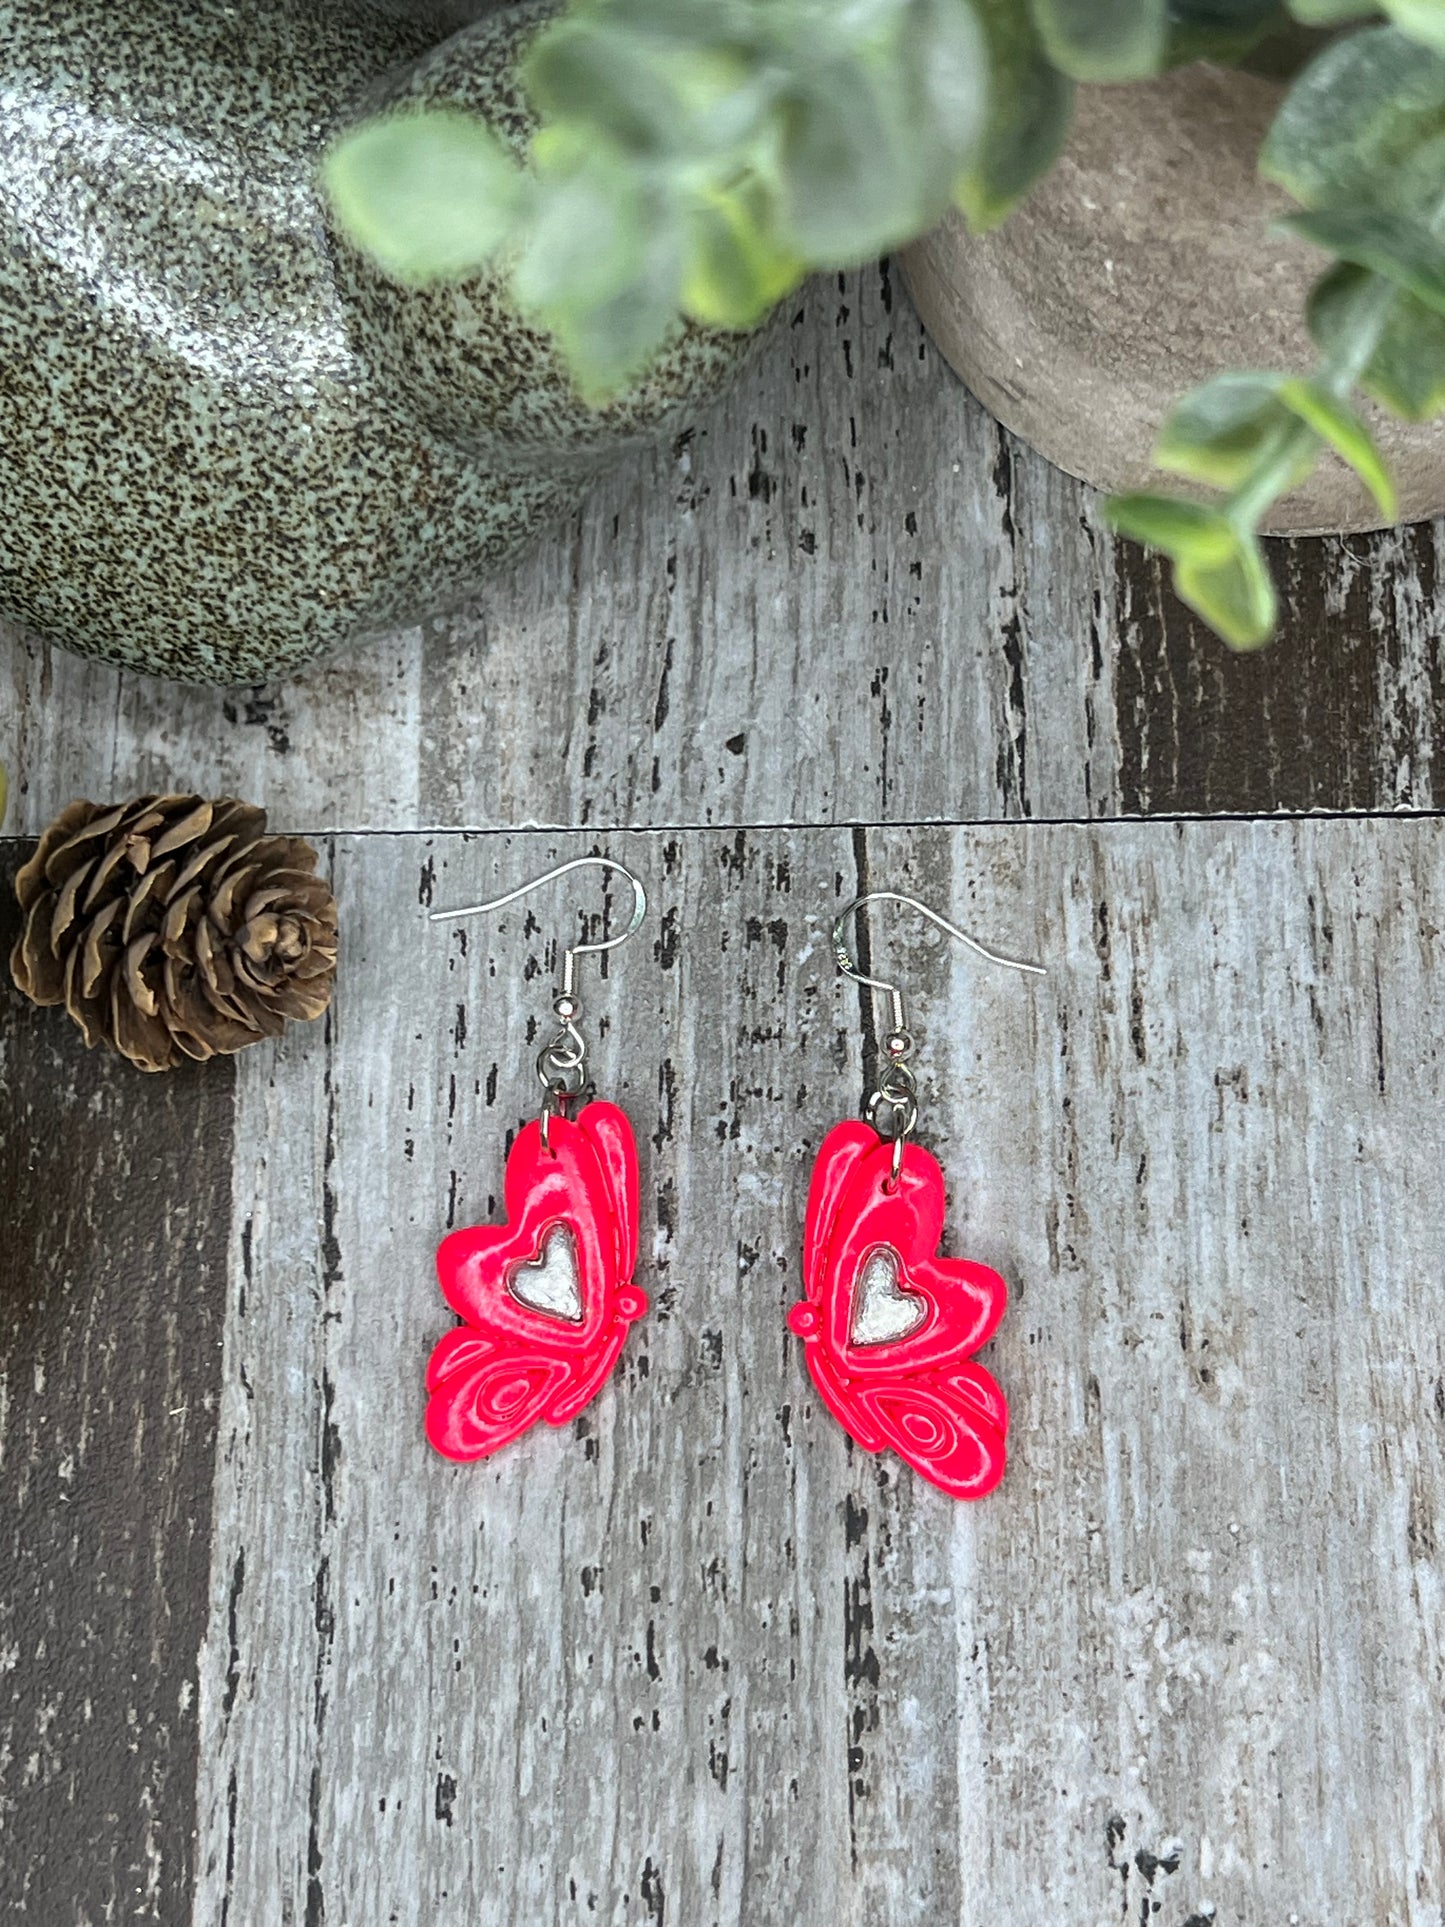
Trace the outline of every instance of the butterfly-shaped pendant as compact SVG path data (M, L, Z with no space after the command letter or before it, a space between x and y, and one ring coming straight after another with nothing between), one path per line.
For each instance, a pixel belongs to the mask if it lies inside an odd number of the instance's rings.
M804 1243L804 1298L787 1314L790 1327L802 1338L810 1374L824 1402L853 1438L871 1452L891 1449L953 1498L980 1498L1000 1481L1006 1465L1007 1405L992 1375L969 1359L993 1334L1004 1312L1007 1288L999 1275L984 1265L937 1256L945 1204L943 1174L935 1158L914 1143L905 1143L896 1182L892 1174L893 1146L866 1123L851 1120L834 1128L820 1148L810 1189Z
M448 1235L437 1252L442 1294L465 1322L446 1334L434 1350L427 1373L426 1435L447 1458L470 1460L489 1456L540 1420L561 1426L577 1415L596 1394L617 1362L629 1325L647 1311L647 1296L631 1282L637 1258L638 1166L634 1135L626 1116L613 1105L593 1101L574 1119L551 1117L545 1144L538 1122L522 1128L508 1157L505 1180L506 1225L467 1228Z

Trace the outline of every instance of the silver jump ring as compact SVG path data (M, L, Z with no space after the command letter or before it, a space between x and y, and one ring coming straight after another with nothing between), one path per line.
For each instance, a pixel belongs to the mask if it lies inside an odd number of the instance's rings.
M551 1154L550 1123L554 1117L568 1118L572 1101L585 1096L587 1086L581 1072L577 1070L574 1077L560 1077L544 1082L544 1095L540 1115L540 1131L543 1150Z
M580 1064L585 1057L587 1046L586 1041L572 1019L568 1018L554 1036L547 1048L556 1063L566 1065Z
M879 1095L891 1103L903 1103L916 1096L917 1087L915 1075L905 1064L893 1063L885 1069L879 1080Z
M586 1046L580 1039L573 1041L559 1035L543 1047L539 1057L560 1070L569 1070L580 1066L585 1060Z
M919 1104L916 1096L898 1097L879 1091L872 1095L865 1106L865 1116L880 1136L891 1139L898 1136L910 1136L916 1127L919 1115Z
M549 1088L560 1081L575 1094L584 1080L582 1072L587 1052L586 1041L569 1015L555 1034L542 1048L537 1059L537 1074L544 1087Z
M911 1069L903 1062L895 1061L886 1066L880 1076L877 1087L864 1107L867 1120L879 1134L897 1143L911 1135L917 1124L919 1113L919 1104L916 1079ZM884 1110L889 1114L886 1121L879 1116Z
M584 1057L580 1054L558 1052L549 1044L539 1054L536 1066L538 1079L546 1093L560 1092L569 1097L579 1095L585 1084Z
M919 1107L916 1097L902 1100L894 1099L876 1092L865 1109L867 1120L882 1138L893 1141L909 1138L916 1128L919 1116ZM886 1121L879 1116L885 1109L889 1114Z

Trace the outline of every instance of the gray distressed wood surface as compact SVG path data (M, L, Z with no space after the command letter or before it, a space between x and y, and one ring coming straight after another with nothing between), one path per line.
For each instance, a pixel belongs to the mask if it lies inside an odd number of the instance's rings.
M159 710L146 683L11 635L5 643L21 778L12 828L42 828L51 796L105 772L114 788L144 789L187 767L201 789L237 789L296 825L384 826L791 821L893 814L960 816L1088 811L1091 786L1109 792L1108 703L1091 628L1105 595L1110 547L1079 487L1027 456L1017 477L997 429L946 370L889 274L875 269L809 289L728 403L672 446L621 465L573 521L487 590L470 613L349 657L289 685L250 692L173 691ZM1038 601L1025 638L1018 610L1026 585Z
M905 1922L1443 1927L1440 1272L1440 776L1445 707L1435 529L1277 546L1286 620L1274 650L1232 659L1170 597L1154 564L1106 536L1097 501L1001 435L949 375L884 270L809 287L734 398L670 448L639 458L463 615L274 688L166 690L0 629L0 757L12 778L11 833L36 832L67 799L189 784L266 801L278 827L333 831L346 961L329 1023L164 1087L86 1057L60 1017L0 1003L0 1464L10 1564L0 1581L0 1910L40 1922L264 1923ZM440 1231L493 1208L507 1133L530 1106L531 1027L545 1014L554 904L465 933L428 930L419 898L487 888L595 840L648 868L658 915L598 991L599 1068L645 1138L644 1279L658 1307L578 1433L532 1438L491 1467L454 1472L420 1445L420 1372L446 1317L430 1274ZM1014 1471L996 1501L957 1511L892 1464L852 1452L817 1408L785 1327L808 1163L822 1129L857 1106L871 1037L831 978L819 918L862 880L916 887L1052 964L1043 987L987 974L890 924L875 939L909 971L928 1076L925 1132L950 1174L953 1241L1009 1275L1015 1308L992 1353L1016 1410ZM1110 818L1295 811L1388 812L1390 820L1181 826Z
M464 615L339 659L299 681L238 691L167 690L0 628L0 755L12 773L11 831L37 833L60 803L90 788L120 795L183 783L262 801L292 827L548 826L1105 817L1129 812L1436 807L1445 719L1434 530L1271 546L1284 591L1283 635L1272 652L1234 659L1161 589L1156 566L1106 533L1097 499L1004 435L950 374L885 266L815 283L796 301L731 399L671 446L621 465L573 519L487 589Z
M345 984L330 1022L237 1061L235 1196L208 1633L201 1671L197 1921L960 1923L1294 1921L1325 1927L1435 1927L1445 1892L1440 1524L1445 1378L1438 1311L1445 1068L1430 1007L1445 940L1445 842L1434 822L612 835L606 846L648 874L656 920L587 990L603 1090L629 1107L645 1148L643 1278L655 1301L609 1390L573 1429L533 1435L483 1467L445 1465L421 1440L421 1369L449 1319L431 1277L438 1236L495 1211L507 1135L532 1104L530 1055L556 961L554 904L447 931L422 923L423 907L494 889L587 845L541 837L338 836L331 853L350 934ZM852 1450L815 1400L782 1314L798 1291L796 1254L811 1150L864 1087L858 998L832 979L824 925L839 900L882 880L949 904L983 935L1049 961L1035 988L890 921L873 940L907 978L922 1049L924 1128L950 1178L950 1242L1011 1279L1012 1312L988 1356L1014 1406L1012 1471L995 1499L959 1508L896 1465Z
M232 1066L190 1069L160 1083L139 1079L120 1060L87 1053L77 1030L24 1002L6 974L0 982L0 1918L60 1927L118 1919L180 1922L190 1908L197 1717L196 1651L206 1634L216 1432L231 1195ZM16 846L0 843L0 956L6 957L19 923L12 894Z

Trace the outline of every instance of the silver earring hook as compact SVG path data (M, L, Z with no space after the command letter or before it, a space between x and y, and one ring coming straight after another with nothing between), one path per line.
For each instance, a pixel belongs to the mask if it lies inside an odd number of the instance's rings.
M591 1090L586 1069L587 1041L576 1025L582 1009L575 992L576 960L581 955L599 955L618 948L637 932L646 914L647 896L641 879L615 859L593 855L569 860L485 903L431 912L429 921L439 922L501 910L542 886L585 867L620 873L632 887L634 901L632 917L625 930L613 937L571 945L564 952L561 988L553 998L553 1009L561 1025L555 1036L541 1047L536 1064L537 1076L545 1092L541 1120L542 1146L550 1152L549 1127L553 1115L565 1115L572 1100L585 1100Z
M582 868L597 868L618 873L631 885L634 897L633 915L627 927L618 935L607 939L573 945L564 951L562 995L572 997L575 986L575 959L582 954L601 954L618 948L637 932L646 914L647 898L643 883L629 868L614 859L595 855L576 858L559 865L500 896L480 904L430 912L430 921L437 922L498 911L546 884Z
M969 950L990 963L1027 974L1046 975L1043 965L1010 958L994 951L940 915L919 899L892 890L879 890L857 897L840 912L832 931L832 947L836 968L846 979L887 995L891 999L892 1029L882 1045L887 1061L877 1086L864 1105L864 1117L882 1137L893 1141L889 1186L896 1186L901 1175L904 1145L915 1129L920 1111L916 1078L908 1063L914 1042L907 1028L901 990L895 983L863 974L844 940L846 920L876 902L896 902L913 910Z
M864 894L850 902L839 915L833 927L832 946L836 967L843 976L864 986L884 992L891 999L894 1033L907 1035L901 990L894 983L865 975L859 970L845 941L844 930L848 917L877 902L887 901L896 902L914 910L963 946L990 963L1027 974L1046 975L1045 967L1037 963L1010 958L994 951L949 921L917 898L889 890L881 890Z

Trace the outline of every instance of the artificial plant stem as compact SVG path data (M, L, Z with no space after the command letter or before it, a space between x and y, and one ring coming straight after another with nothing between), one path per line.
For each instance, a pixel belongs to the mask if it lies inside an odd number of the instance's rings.
M1227 497L1222 513L1238 528L1253 528L1265 511L1292 488L1300 461L1317 454L1322 438L1305 421L1294 419L1269 436L1250 475ZM1356 307L1356 324L1320 365L1316 381L1339 401L1347 399L1375 350L1398 291L1394 283L1373 274Z
M1319 380L1337 399L1344 400L1354 388L1377 347L1386 322L1399 292L1398 285L1378 274L1372 274L1364 291L1360 294L1356 308L1357 324L1322 363Z
M1250 474L1225 500L1222 513L1235 528L1252 529L1262 514L1294 484L1300 460L1316 452L1322 443L1318 434L1303 421L1294 419L1275 430L1265 443Z

